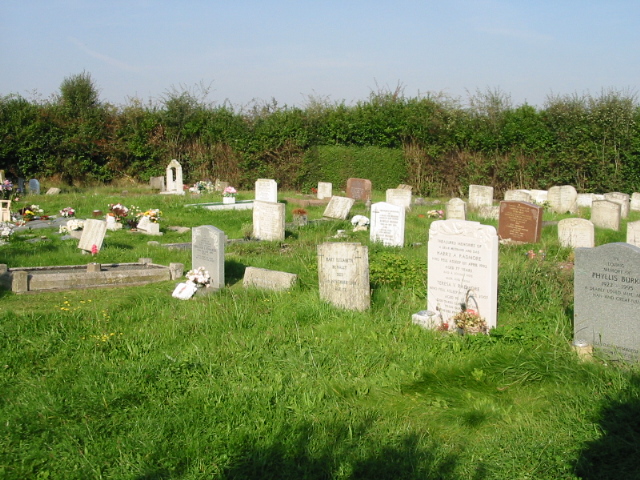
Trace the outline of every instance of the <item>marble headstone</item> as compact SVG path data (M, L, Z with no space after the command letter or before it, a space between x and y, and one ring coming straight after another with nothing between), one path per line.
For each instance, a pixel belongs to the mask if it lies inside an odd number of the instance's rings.
M412 194L410 189L386 189L386 203L401 206L407 210L411 209Z
M627 223L626 243L640 247L640 221L631 222Z
M466 220L466 202L459 198L452 198L447 203L445 208L446 212L446 219Z
M577 210L577 191L573 186L569 185L557 186L551 187L548 191L548 195L547 199L551 211L555 213L562 214L569 213L574 214Z
M592 193L582 193L577 195L576 203L578 208L591 208L593 202L596 196Z
M348 217L350 210L355 202L352 198L336 196L334 194L331 198L323 214L323 217L345 220Z
M391 246L404 247L405 217L405 207L383 202L379 202L371 205L370 236L371 242L381 242L386 246Z
M328 182L318 182L317 193L317 199L320 199L331 198L333 194L332 193L332 183Z
M531 195L529 191L525 190L507 190L504 195L504 201L513 201L526 202L531 203L533 200Z
M620 203L607 200L596 200L592 203L590 220L594 225L596 227L615 230L619 230L621 218L621 207Z
M620 214L622 219L628 218L630 207L630 197L628 194L617 192L610 192L604 194L605 200L621 204L621 209Z
M320 298L336 306L350 310L364 311L370 307L370 296L368 248L358 243L324 243L317 246L318 262L319 288Z
M225 284L225 271L224 267L225 247L226 237L223 231L211 225L205 225L192 228L192 270L202 267L210 274L210 288L217 290L223 288Z
M486 206L493 206L493 187L489 186L473 185L469 185L469 207L475 210L481 207Z
M82 234L78 244L78 248L87 252L92 252L94 246L99 252L103 243L107 228L107 224L106 221L93 219L86 219L84 223Z
M265 202L277 203L278 199L278 191L277 182L272 179L258 179L255 183L255 200Z
M285 239L285 203L278 203L259 201L255 200L253 204L253 238L260 240L271 241L280 241Z

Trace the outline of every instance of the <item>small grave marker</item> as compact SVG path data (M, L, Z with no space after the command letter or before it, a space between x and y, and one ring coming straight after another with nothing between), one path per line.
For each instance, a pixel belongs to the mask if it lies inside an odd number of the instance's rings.
M40 182L36 179L32 179L28 181L29 189L29 194L35 195L39 195L40 193Z
M467 205L465 201L459 198L452 198L447 202L446 207L446 219L466 220L466 207Z
M317 199L321 199L330 198L332 197L332 183L328 182L320 182L318 183L317 192Z
M407 210L410 210L411 206L412 196L411 189L386 189L386 203L401 206Z
M243 288L253 287L270 290L279 291L288 290L294 286L298 278L296 274L279 271L270 270L262 268L252 267L246 267L243 280Z

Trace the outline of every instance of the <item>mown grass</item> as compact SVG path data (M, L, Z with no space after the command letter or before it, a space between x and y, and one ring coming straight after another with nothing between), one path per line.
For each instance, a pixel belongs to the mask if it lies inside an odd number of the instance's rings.
M346 222L324 222L289 231L285 242L250 242L229 244L226 257L227 288L214 295L181 302L170 297L175 281L138 287L72 291L19 296L3 291L0 325L0 477L5 478L124 478L128 479L265 478L368 478L517 479L638 478L640 383L636 367L612 366L600 361L580 362L571 349L572 277L570 268L571 251L558 246L556 227L548 225L536 250L545 250L546 258L527 259L528 246L500 246L498 328L489 336L462 337L427 331L411 324L410 315L425 306L426 255L429 207L417 207L407 216L407 246L402 249L370 245L370 263L383 273L386 262L420 266L421 280L409 266L398 279L378 274L369 312L350 312L334 308L318 300L315 246L342 229L350 230ZM218 213L182 208L193 199L129 195L144 208L161 208L166 216L161 226L213 224L232 238L242 237L242 225L251 221L250 212ZM29 245L19 238L0 249L0 263L18 266L87 263L72 241L64 242L48 231L49 241ZM190 267L190 253L146 245L156 238L111 231L97 261L132 261L147 255L159 263L183 262ZM289 292L277 293L241 288L243 268L250 265L298 273L301 283ZM122 197L98 195L42 197L37 200L49 214L68 204L77 208L81 217ZM162 243L189 241L191 236L165 232ZM622 242L624 233L598 232L598 236ZM369 244L367 232L356 232L349 239ZM322 207L309 207L311 220L321 217ZM287 205L288 221L295 205ZM357 205L354 213L365 213L363 206Z

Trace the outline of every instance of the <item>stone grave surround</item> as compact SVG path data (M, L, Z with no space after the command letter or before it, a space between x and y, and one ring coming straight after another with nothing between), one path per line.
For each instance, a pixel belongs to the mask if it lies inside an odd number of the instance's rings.
M277 182L272 179L258 179L255 183L255 200L266 202L277 203L278 199L278 193Z
M331 198L323 214L323 217L345 220L349 214L350 210L354 204L355 200L351 198L338 196L333 195Z
M358 243L324 243L317 246L319 287L320 298L338 307L350 310L363 311L370 308L370 294L368 248Z
M280 241L285 239L285 204L260 201L253 201L253 238L260 240L271 241Z
M215 290L223 288L225 284L225 278L224 261L226 236L222 230L210 225L205 225L192 228L192 270L202 267L209 273L211 287Z
M558 239L560 244L565 247L576 248L593 248L595 244L595 239L594 226L592 222L588 220L580 218L569 218L558 221Z
M382 242L384 246L404 247L405 217L405 207L383 202L379 202L371 205L370 236L371 242Z
M543 212L543 208L528 202L514 201L502 201L500 204L500 211L498 233L500 240L510 240L515 242L530 243L539 243L541 236Z
M606 200L596 200L592 202L590 221L597 227L615 230L619 230L621 219L621 204L617 202Z
M350 178L347 180L346 195L347 197L356 200L364 201L371 200L372 188L372 182L368 179Z

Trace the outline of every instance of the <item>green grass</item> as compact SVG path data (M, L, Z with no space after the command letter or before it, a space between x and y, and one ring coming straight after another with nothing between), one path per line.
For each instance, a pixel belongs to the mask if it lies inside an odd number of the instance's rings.
M455 336L426 331L410 323L411 314L425 307L426 256L429 207L416 207L407 215L407 247L401 249L369 244L367 231L350 234L350 239L369 245L371 265L379 269L369 312L349 312L332 307L318 300L316 246L341 229L350 230L348 222L324 222L289 231L284 242L250 242L228 245L226 259L227 288L214 295L183 301L170 298L176 281L131 288L94 289L20 296L1 291L0 348L0 478L126 479L358 478L509 479L638 478L640 383L637 367L614 367L601 362L580 362L570 348L572 308L572 274L559 266L571 259L571 251L558 246L556 226L545 227L539 248L546 251L546 260L526 258L531 245L500 247L498 328L489 336ZM240 238L251 212L213 212L181 207L195 199L131 194L125 197L96 193L37 198L47 214L72 205L86 218L95 209L117 201L164 210L163 230L168 225L195 226L209 223L225 231L230 238ZM146 245L150 239L165 243L190 241L190 235L169 233L157 238L111 231L97 260L106 263L150 257L157 263L181 262L190 267L190 253ZM19 238L0 249L0 261L10 267L86 263L73 241L63 242L49 230L50 242L30 244ZM247 265L298 273L301 283L289 292L278 293L242 288L242 271ZM597 232L597 240L624 241L623 232ZM388 264L405 266L396 278L384 269ZM323 207L309 207L310 219L321 218ZM353 213L365 213L363 205L356 205ZM295 205L287 205L287 222Z

